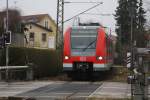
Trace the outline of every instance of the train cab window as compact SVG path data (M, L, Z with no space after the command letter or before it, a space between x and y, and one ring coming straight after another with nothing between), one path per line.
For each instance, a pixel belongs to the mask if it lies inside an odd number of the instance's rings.
M84 48L91 49L95 49L96 47L96 43L97 37L96 39L97 35L97 30L95 29L73 29L71 35L71 45L72 49L86 49Z

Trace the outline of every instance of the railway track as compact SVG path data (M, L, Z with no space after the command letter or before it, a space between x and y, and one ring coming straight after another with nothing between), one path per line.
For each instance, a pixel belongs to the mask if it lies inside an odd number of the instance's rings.
M5 86L4 85L3 89L8 90L12 89L12 91L2 91L8 93L7 97L6 95L3 97L15 98L19 98L14 100L22 100L21 98L32 100L32 99L35 100L65 100L76 99L76 100L88 98L95 90L99 88L102 84L100 81L100 83L88 82L48 82L45 83L38 83L44 85L39 85L39 87L37 83L32 83L32 85L37 85L36 86L39 88L36 88L33 86L33 89L31 89L31 85L28 84L24 85L10 84L9 87ZM30 89L25 91L23 90L24 88L28 89ZM22 89L22 92L18 92L21 90L19 89ZM11 94L15 93L16 91L16 94L12 95ZM0 88L1 90L2 88L2 87ZM0 93L1 95L1 91ZM14 99L10 99L12 100ZM18 91L17 90L18 88ZM1 96L2 98L2 95Z
M130 85L125 83L113 82L77 82L59 81L39 82L39 81L37 82L17 82L6 84L8 83L0 83L0 100L95 100L99 100L99 98L115 98L119 99L130 98ZM95 98L95 99L91 99L91 98ZM105 99L103 100L108 100L106 99Z

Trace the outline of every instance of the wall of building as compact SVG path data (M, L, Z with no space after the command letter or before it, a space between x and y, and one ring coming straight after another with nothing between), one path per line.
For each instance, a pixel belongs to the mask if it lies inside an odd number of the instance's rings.
M56 41L55 43L56 33L56 25L52 18L49 16L47 15L41 19L40 20L38 23L35 23L43 27L48 28L44 29L39 27L34 24L28 24L27 23L26 28L28 28L28 31L25 33L27 37L28 42L29 41L29 37L31 32L34 32L34 42L30 41L28 45L28 47L39 48L41 49L46 48L55 49ZM46 41L44 41L46 42L42 41L42 33L46 33ZM53 31L51 32L49 31L46 29L50 29L51 30ZM46 21L46 26L45 24Z
M48 37L50 33L47 31L32 24L27 25L26 26L29 30L27 33L26 31L26 35L28 40L29 42L30 41L29 44L29 47L35 47L48 48ZM29 37L30 37L30 33L33 32L34 34L34 40L32 44L32 40L31 42L30 40ZM44 43L42 40L42 33L46 33L46 40Z
M51 29L53 32L52 31L50 35L56 35L56 25L54 21L48 16L45 16L38 24L42 26L45 26L45 21L48 21L48 27L49 25L48 29Z

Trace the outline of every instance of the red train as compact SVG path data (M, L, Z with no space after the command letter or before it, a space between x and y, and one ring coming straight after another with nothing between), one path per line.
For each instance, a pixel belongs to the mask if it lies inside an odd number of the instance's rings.
M105 33L105 29L103 27L99 26L75 26L77 27L72 27L67 30L64 35L64 53L63 66L63 70L67 72L73 72L77 71L84 72L90 72L105 71L110 69L113 63L113 46L112 41L109 36Z

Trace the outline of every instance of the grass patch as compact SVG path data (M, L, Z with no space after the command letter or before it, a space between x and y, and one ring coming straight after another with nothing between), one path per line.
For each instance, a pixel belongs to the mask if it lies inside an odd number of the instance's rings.
M107 75L105 81L107 81L110 82L108 81L113 82L127 82L127 77L129 72L127 68L122 66L118 67L113 67L112 70L111 69L108 73L107 71Z
M115 75L114 76L112 79L114 81L120 81L118 82L122 81L120 82L126 82L127 80L129 70L125 67L123 65L122 67L114 68L111 76Z

